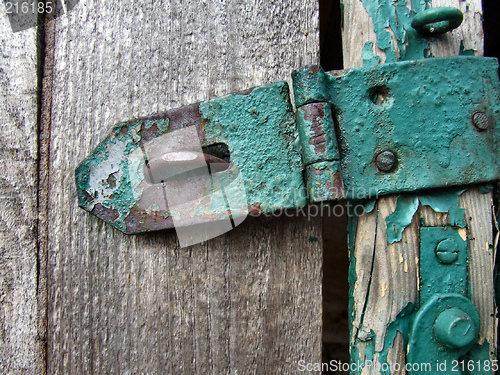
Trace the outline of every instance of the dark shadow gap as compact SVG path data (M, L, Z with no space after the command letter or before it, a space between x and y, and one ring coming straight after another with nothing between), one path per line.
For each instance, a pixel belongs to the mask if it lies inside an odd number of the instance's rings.
M500 14L500 2L497 0L482 0L483 12L483 20L484 42L484 55L489 57L493 57L500 58L500 25L498 21L498 14Z
M320 64L325 71L344 69L343 68L342 37L341 32L341 26L342 18L341 9L341 4L340 0L319 0L320 32Z
M322 362L337 365L341 363L349 363L349 340L348 309L349 295L348 272L349 264L347 242L347 217L344 210L332 210L332 215L323 217L323 280L322 284L323 300ZM340 0L319 0L320 28L320 64L325 71L343 69L343 63L341 25L342 16ZM338 371L323 371L324 374L348 374L348 372Z
M500 58L500 25L498 21L498 15L500 11L500 2L497 0L482 0L483 14L484 47L484 56L491 57ZM500 260L497 254L496 258L495 271L495 291L497 307L500 301L500 278L498 273L500 269ZM499 215L500 189L500 185L496 183L495 202L495 210L498 221ZM500 335L500 326L497 331ZM500 373L498 370L496 374Z

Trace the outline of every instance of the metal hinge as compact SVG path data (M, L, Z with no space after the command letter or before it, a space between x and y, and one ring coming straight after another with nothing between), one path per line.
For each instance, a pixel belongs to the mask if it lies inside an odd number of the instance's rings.
M343 199L361 199L394 193L499 180L500 132L500 112L498 64L494 58L452 57L408 61L340 71L325 72L319 67L302 68L293 73L296 114L290 102L288 85L284 81L169 111L153 116L118 124L111 133L75 171L80 206L126 233L136 233L201 223L231 218L235 226L248 214L300 208L310 203Z
M467 232L465 228L449 227L420 227L420 255L419 268L420 276L419 299L419 308L411 317L412 322L408 343L407 364L425 364L425 367L415 365L412 369L411 374L426 373L441 373L445 374L464 373L463 363L475 363L473 373L491 373L478 364L489 363L489 357L486 351L486 358L483 350L473 350L479 346L480 316L477 310L470 300L469 275L468 271L469 257Z
M293 73L295 101L298 111L297 118L309 189L310 202L343 198L360 199L387 194L450 186L456 186L496 180L500 177L498 160L500 148L498 62L494 59L471 57L453 57L408 61L327 73L314 67L299 70Z

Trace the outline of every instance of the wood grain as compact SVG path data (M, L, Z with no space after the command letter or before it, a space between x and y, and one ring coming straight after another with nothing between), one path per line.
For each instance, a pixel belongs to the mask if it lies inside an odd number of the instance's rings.
M77 207L73 170L107 134L115 123L289 77L292 68L318 61L318 5L316 1L295 2L229 1L218 2L149 1L145 2L81 0L72 11L56 19L51 118L48 250L48 373L109 373L230 374L297 373L297 361L317 362L321 361L321 223L319 219L292 218L248 219L233 232L198 245L180 250L173 230L137 236L125 236Z
M37 259L37 157L37 38L36 27L13 34L2 2L0 9L2 15L0 22L0 91L0 122L1 126L0 149L0 350L0 371L5 374L25 374L42 373L44 366L42 332L39 332L39 308L38 304L39 290L39 278Z
M494 281L493 277L494 273L495 255L494 248L493 230L495 217L494 215L492 193L482 193L476 188L471 188L462 194L459 198L459 203L461 207L465 208L465 218L467 226L469 242L469 261L471 296L471 300L478 310L481 320L481 325L479 333L479 343L483 344L485 340L490 344L490 355L491 359L497 359L496 355L497 339L497 325L495 300Z
M417 294L419 244L418 225L439 226L449 224L448 215L436 213L429 207L420 207L412 222L404 231L402 241L388 245L386 234L385 217L395 210L396 196L388 196L379 199L375 211L358 218L357 232L349 234L355 236L355 247L351 249L356 260L355 266L356 280L353 286L352 298L354 299L353 320L351 335L351 345L359 350L359 359L363 360L367 348L374 345L375 351L374 360L378 360L387 327L406 304L416 302ZM490 353L492 357L496 346L496 325L493 286L493 254L491 193L482 194L474 187L460 197L460 205L466 209L466 220L470 239L470 277L472 300L480 312L481 318L480 342L485 339L490 343ZM432 7L449 6L460 8L464 14L464 22L460 28L436 39L431 45L431 52L435 57L454 55L458 55L461 43L465 49L473 49L478 56L483 54L483 37L481 21L481 1L437 0L432 2ZM377 47L371 19L366 12L361 1L344 1L344 22L343 35L345 68L362 65L361 51L366 41L372 41L374 45L374 53L381 57L381 62L385 61L384 52ZM402 343L402 337L397 336L394 344L387 354L388 361L404 361L406 349ZM372 369L365 369L364 373L376 373ZM375 332L375 343L373 343L371 332Z

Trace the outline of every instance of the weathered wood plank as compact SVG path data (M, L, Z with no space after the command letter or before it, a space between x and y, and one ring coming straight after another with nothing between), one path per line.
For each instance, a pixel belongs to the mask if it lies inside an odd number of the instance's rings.
M7 374L25 374L42 373L44 368L43 343L43 332L39 332L39 313L43 314L43 306L39 312L38 297L43 298L39 293L39 278L37 259L37 163L37 40L36 27L13 34L2 2L0 6L2 15L0 22L0 91L0 122L1 126L0 149L0 337L0 372Z
M421 206L413 218L412 222L405 230L402 241L391 244L387 243L385 217L395 210L396 196L388 196L378 200L377 205L374 211L359 218L355 238L354 247L351 251L354 259L355 282L352 288L352 297L354 301L351 345L359 351L358 358L364 360L366 350L376 350L372 359L377 360L383 348L386 329L400 311L409 303L415 303L417 295L419 241L418 228L419 224L433 226L449 225L448 215L434 212L431 208ZM460 205L465 208L467 228L470 240L470 278L472 299L481 314L481 342L485 339L491 344L490 349L496 346L496 320L494 316L495 309L493 299L493 269L491 193L482 194L476 189L470 189L460 197ZM431 43L431 52L435 57L459 54L460 46L465 49L473 49L477 55L482 55L481 1L436 0L432 2L432 7L449 6L460 8L464 14L464 21L461 27ZM385 53L377 47L372 20L363 6L363 1L344 1L344 24L343 35L345 68L362 65L361 51L368 40L373 42L375 55L381 57L381 62L385 62ZM394 363L398 358L400 363L405 359L406 349L402 344L402 336L396 336L395 343L386 353L388 363ZM373 366L362 373L375 373Z
M51 126L48 262L49 297L48 324L48 373L227 373L296 373L298 359L318 363L321 359L321 231L319 218L308 221L304 218L248 219L234 231L210 241L184 249L179 248L173 231L127 237L77 208L73 170L107 134L115 123L254 86L288 78L293 67L318 61L318 14L316 1L271 3L262 1L190 2L173 1L123 2L82 0L69 14L56 19L54 74Z
M494 297L495 293L494 288L494 275L495 253L493 236L494 216L492 193L482 193L476 188L471 188L462 194L459 198L460 206L465 208L465 218L467 226L469 242L469 260L471 295L472 302L477 308L481 318L481 325L479 333L479 343L483 344L485 340L490 344L490 355L492 359L497 359L496 355L497 337L497 320L493 314L496 310Z

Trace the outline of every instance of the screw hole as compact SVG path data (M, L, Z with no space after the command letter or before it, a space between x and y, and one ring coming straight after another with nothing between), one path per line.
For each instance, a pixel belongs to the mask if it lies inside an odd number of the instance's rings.
M369 96L373 104L380 105L387 103L390 95L388 87L384 86L378 86L371 88L369 91Z

